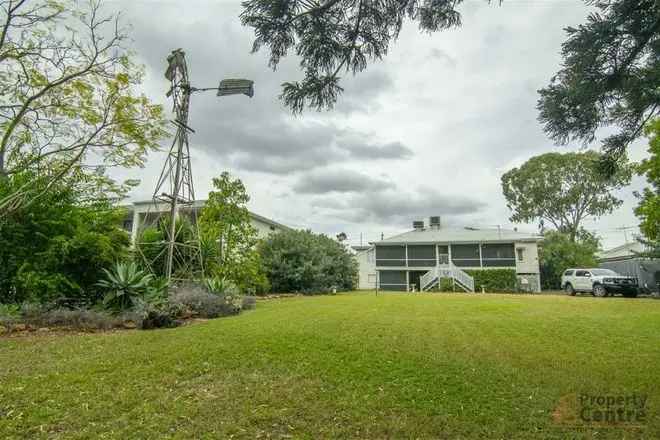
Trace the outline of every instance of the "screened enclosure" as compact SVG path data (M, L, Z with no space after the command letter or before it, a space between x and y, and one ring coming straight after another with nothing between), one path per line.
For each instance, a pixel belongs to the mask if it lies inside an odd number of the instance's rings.
M386 270L379 272L380 282L380 289L384 290L397 291L407 291L407 279L405 271L398 271Z
M406 266L406 252L405 245L399 245L395 246L376 246L376 266L392 267L401 266Z

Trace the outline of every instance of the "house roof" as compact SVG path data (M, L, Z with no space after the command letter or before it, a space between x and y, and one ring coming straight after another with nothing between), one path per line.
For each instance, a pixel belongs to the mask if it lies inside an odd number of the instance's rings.
M280 228L286 230L292 230L292 228L251 211L248 211L251 218L257 220L274 227ZM143 201L137 201L127 205L123 206L130 211L133 205L152 205L154 200L145 200ZM201 208L206 204L207 200L205 199L198 200L194 200L193 206L196 208Z
M636 253L640 253L645 251L644 245L641 243L636 241L634 242L626 243L617 247L600 252L596 254L598 260L616 260L632 258L636 256Z
M373 243L387 245L387 244L426 243L465 243L488 242L504 242L539 241L543 239L540 235L512 230L500 229L455 228L446 228L426 228L419 230L413 230Z

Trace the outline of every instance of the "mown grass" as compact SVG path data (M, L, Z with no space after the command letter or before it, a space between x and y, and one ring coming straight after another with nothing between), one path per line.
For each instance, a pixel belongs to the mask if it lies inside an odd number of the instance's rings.
M353 438L660 438L660 300L640 299L461 294L375 294L356 293L333 296L305 297L260 302L255 311L177 329L99 334L0 339L0 438ZM592 425L574 424L576 395L581 394L648 395L646 421L640 424Z

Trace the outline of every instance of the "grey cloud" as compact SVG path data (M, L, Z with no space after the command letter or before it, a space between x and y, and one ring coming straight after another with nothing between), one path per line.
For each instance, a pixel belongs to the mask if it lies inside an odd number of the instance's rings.
M400 142L380 139L352 129L340 128L331 119L329 113L313 114L314 118L295 118L281 104L278 98L282 82L300 77L300 72L295 57L285 59L275 73L266 67L266 53L249 54L253 37L251 29L240 26L238 16L241 10L240 4L229 4L204 3L208 16L227 17L220 20L195 21L181 24L179 14L167 7L161 8L162 17L157 21L151 20L145 4L127 4L134 27L135 43L154 85L162 87L158 97L168 109L171 105L163 95L169 85L163 77L166 58L170 50L181 45L185 48L192 85L199 87L215 86L222 77L245 77L255 81L255 96L251 99L244 96L217 97L211 92L192 95L189 125L197 131L190 136L191 147L202 149L214 158L221 159L236 169L282 175L366 158L379 159L405 159L412 156L412 151ZM361 105L367 106L385 90L392 87L392 79L383 72L374 71L367 75L346 78L347 98L341 100L347 103L346 112L358 111Z
M366 191L341 199L335 197L317 198L311 201L314 207L325 210L343 220L351 222L372 222L380 224L394 224L404 226L414 219L435 215L451 217L457 217L475 214L487 207L485 203L466 196L445 194L430 188L419 188L413 192L397 190L375 191Z
M449 67L454 68L458 65L456 59L441 49L437 48L432 48L429 53L429 56L433 59L439 60Z
M293 190L303 194L323 194L331 192L346 193L365 191L380 191L393 188L394 184L389 181L372 177L358 172L347 170L333 170L327 169L316 172L309 173L300 177L296 184L293 186Z
M407 159L413 156L412 150L405 146L400 142L392 142L382 145L372 145L361 143L351 143L343 144L343 146L346 150L350 151L353 157L361 159Z
M342 86L344 90L335 108L335 110L341 113L366 112L373 112L379 110L382 106L378 103L378 99L386 93L394 89L394 84L391 75L375 66L371 66L366 70L354 76L348 74L342 78Z

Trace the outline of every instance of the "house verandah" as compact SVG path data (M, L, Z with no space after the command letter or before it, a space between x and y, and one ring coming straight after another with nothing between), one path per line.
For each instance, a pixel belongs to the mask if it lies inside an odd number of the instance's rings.
M384 290L403 290L420 289L420 278L433 267L449 265L450 261L456 267L465 269L504 268L511 269L516 267L515 247L513 243L477 243L451 244L422 244L380 245L376 246L376 266L380 276L380 288Z
M537 244L541 238L537 235L499 229L495 230L470 228L450 229L435 227L424 228L418 226L412 231L374 243L375 261L374 269L377 275L377 287L382 290L404 291L425 290L439 283L440 278L451 278L466 290L474 290L473 280L464 270L509 269L514 270L519 281L527 291L540 291L540 283Z

